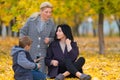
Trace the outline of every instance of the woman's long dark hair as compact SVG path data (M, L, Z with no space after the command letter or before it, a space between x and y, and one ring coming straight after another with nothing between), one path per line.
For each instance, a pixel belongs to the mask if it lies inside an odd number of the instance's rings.
M58 39L57 38L56 31L57 33L59 26L66 37L67 38L71 40L73 42L74 41L71 29L69 25L65 24L60 24L62 25L58 25L56 29L54 40L60 40Z

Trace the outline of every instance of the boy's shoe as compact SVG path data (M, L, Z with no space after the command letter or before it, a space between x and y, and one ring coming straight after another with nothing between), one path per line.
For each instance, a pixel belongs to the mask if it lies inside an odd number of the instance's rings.
M91 76L89 75L83 74L80 76L80 80L91 80Z
M64 80L64 75L60 74L56 76L55 80Z

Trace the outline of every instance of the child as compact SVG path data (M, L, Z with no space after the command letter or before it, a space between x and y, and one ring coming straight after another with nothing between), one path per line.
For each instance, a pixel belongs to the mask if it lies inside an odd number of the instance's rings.
M15 80L38 80L42 79L40 80L45 80L45 76L42 72L38 71L37 71L41 66L40 64L33 62L36 61L37 61L37 59L33 61L28 51L29 51L29 50L31 46L32 41L31 40L28 36L23 36L25 37L21 37L19 40L19 46L14 46L12 49L11 53L13 61L13 65L12 67L14 72L14 76ZM38 60L40 60L39 58Z

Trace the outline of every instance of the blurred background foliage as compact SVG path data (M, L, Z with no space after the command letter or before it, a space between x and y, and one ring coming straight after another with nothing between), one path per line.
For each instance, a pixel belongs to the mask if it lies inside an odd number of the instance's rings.
M40 11L39 7L42 2L47 1L51 2L54 6L53 11L53 18L55 22L56 25L63 23L65 23L69 24L72 28L73 32L76 37L75 36L75 41L77 41L80 52L80 56L82 56L86 58L86 63L84 67L83 66L84 71L92 76L92 80L120 80L120 52L120 5L120 0L0 0L0 80L13 80L13 73L11 65L12 65L12 61L10 55L10 51L11 47L18 44L19 30L25 23L28 17L34 13ZM109 36L108 37L104 37L105 42L104 44L105 52L106 54L101 55L97 54L99 50L98 46L99 46L98 34L99 18L99 13L100 13L104 14L103 21L103 29L105 36ZM78 80L76 77L76 79L69 78L71 79L65 79L68 80Z
M98 15L100 11L101 6L102 7L105 9L101 11L105 16L104 20L107 20L110 25L112 21L116 21L117 28L115 28L119 30L117 30L117 34L120 36L120 5L120 0L85 0L0 0L0 28L1 26L0 32L2 32L3 28L2 26L8 27L8 30L13 30L8 32L9 34L7 35L11 36L13 34L9 32L19 32L19 29L22 27L29 16L36 12L39 12L40 10L40 8L39 7L42 2L47 1L48 1L52 3L54 7L53 13L53 17L56 24L57 25L62 23L66 23L70 25L73 29L74 34L78 36L81 35L80 32L80 30L78 31L79 28L82 23L87 22L92 24L92 29L93 27L92 33L95 35L95 33L93 31L97 29L98 27ZM110 27L106 29L111 29L111 32L109 33L112 33L112 29ZM88 32L89 27L90 26L87 26L87 30ZM87 32L84 34L87 35Z

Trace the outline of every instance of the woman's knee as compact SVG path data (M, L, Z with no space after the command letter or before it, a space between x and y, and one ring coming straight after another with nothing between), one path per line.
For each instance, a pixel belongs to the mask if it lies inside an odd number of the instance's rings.
M79 62L84 63L85 63L85 58L84 57L80 57L78 60Z

